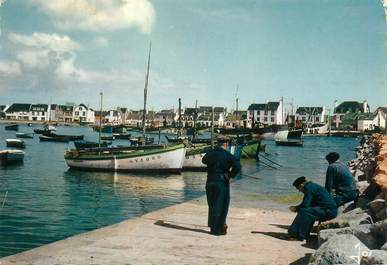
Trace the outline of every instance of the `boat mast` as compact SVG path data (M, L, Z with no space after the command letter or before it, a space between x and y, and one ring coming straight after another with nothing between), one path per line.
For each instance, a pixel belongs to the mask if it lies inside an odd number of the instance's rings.
M149 75L150 63L151 47L152 43L150 41L149 50L148 58L147 71L145 80L144 95L144 100L143 117L142 121L143 123L143 135L145 141L145 139L146 127L146 107L147 95L148 85ZM144 144L145 142L144 140Z
M196 137L196 122L198 114L197 105L198 105L198 101L196 98L195 105L195 109L193 124L193 139L197 138Z
M238 93L239 85L237 85L236 92L236 117L237 127L239 127L239 122L238 107L238 102L239 104L238 100L239 101L238 97Z
M178 107L178 116L179 114L178 123L178 136L181 136L182 135L182 131L181 116L181 98L179 98L178 101L179 106Z
M103 92L100 92L100 112L99 127L99 149L101 146L101 136L102 120L102 112L103 96Z

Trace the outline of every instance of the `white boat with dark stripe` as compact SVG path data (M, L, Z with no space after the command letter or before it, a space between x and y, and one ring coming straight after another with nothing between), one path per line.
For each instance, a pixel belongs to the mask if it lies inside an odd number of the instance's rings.
M97 149L85 151L80 151L72 150L65 153L65 161L70 168L89 170L112 171L139 172L169 172L180 173L182 169L185 155L185 148L183 144L177 145L168 145L151 148L138 149L130 150L131 149L115 151L114 148L106 148L99 151Z

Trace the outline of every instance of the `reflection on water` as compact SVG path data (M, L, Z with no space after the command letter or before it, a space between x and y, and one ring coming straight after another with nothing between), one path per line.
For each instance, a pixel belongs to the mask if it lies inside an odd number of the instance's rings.
M0 212L0 257L19 252L76 234L108 225L152 211L204 195L206 177L204 173L185 172L180 175L135 175L120 173L75 171L68 169L63 158L63 152L73 144L41 142L36 135L34 139L25 139L26 144L24 164L0 168L0 208L6 192L8 192L4 206ZM268 158L283 166L274 169L250 160L242 163L244 173L259 177L260 180L250 179L243 176L233 183L232 191L235 199L238 194L244 195L248 206L259 206L258 202L264 202L271 198L280 202L287 202L297 194L291 185L294 178L304 175L317 182L322 184L326 167L325 154L331 151L337 151L343 155L343 160L347 161L352 158L357 141L350 138L330 138L313 137L305 139L304 148L278 147L272 142L267 142ZM86 140L95 140L98 134L89 128L81 127L58 127L58 134L84 134ZM5 138L15 138L15 132L4 131L4 125L0 124L0 149L5 148ZM21 125L19 132L31 132L35 127ZM124 139L117 144L128 144Z

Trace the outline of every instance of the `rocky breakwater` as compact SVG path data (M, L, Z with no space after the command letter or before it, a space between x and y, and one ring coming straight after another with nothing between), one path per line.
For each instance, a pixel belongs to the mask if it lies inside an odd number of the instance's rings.
M356 201L345 206L339 210L340 213L337 218L319 225L318 241L319 245L309 264L314 265L343 264L361 264L366 265L387 264L387 171L387 136L377 135L371 137L362 139L360 145L357 149L357 157L348 164L353 175L357 182L359 193L359 197Z

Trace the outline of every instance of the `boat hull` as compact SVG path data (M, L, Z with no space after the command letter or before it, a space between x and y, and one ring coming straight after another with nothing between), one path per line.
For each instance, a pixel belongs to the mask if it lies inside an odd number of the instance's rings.
M183 170L192 171L205 171L207 167L206 165L202 163L202 159L206 153L206 151L202 151L202 152L194 154L186 154L184 160L183 166Z
M183 165L183 159L185 155L185 150L184 146L179 146L179 147L166 150L157 149L143 152L139 151L131 153L111 154L101 154L100 158L98 154L90 156L86 156L81 154L77 157L65 156L66 163L70 168L87 170L110 171L139 172L174 172L178 173L181 172Z
M24 152L15 150L2 150L4 151L0 151L0 165L4 166L7 165L11 164L22 163L24 158Z

